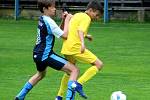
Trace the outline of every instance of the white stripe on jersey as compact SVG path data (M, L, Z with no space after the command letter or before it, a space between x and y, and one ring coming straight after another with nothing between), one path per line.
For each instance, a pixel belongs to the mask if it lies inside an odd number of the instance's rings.
M51 32L48 32L48 34L51 34L52 31L52 35L53 34L58 38L63 35L64 32L63 32L53 19L52 19L48 16L43 15L43 19L45 23L46 21L49 25L51 29Z

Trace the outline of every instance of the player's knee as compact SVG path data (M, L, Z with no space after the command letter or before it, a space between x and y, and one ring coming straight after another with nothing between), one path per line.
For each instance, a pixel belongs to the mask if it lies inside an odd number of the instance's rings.
M75 73L79 73L80 69L79 71L79 68L72 64L71 63L72 69L71 67L71 72Z
M38 78L38 80L42 80L46 75L45 71L43 74L43 72L39 72L38 74L37 72Z
M78 74L79 72L79 68L78 68L74 65L71 63L67 63L65 66L65 68L64 66L62 70L66 72L68 74L74 73Z
M103 62L98 59L97 59L94 64L95 64L95 65L99 70L102 69L103 65Z
M72 70L72 72L77 73L79 73L79 68L78 68L74 66Z

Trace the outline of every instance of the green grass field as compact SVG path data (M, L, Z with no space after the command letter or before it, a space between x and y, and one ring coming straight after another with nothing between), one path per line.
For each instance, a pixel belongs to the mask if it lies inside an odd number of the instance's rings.
M150 24L138 23L112 23L106 24L96 23L92 23L91 28L90 26L89 32L94 36L94 41L90 42L86 41L87 48L88 48L100 58L104 62L104 66L102 70L91 80L84 85L84 90L90 99L87 100L110 100L110 96L113 91L122 90L127 96L127 100L150 100L150 42L149 44L150 38ZM13 100L14 96L17 94L24 84L36 71L32 58L32 50L35 42L36 36L36 31L37 21L21 20L16 22L12 20L2 20L1 18L0 23L1 23L0 28L0 100ZM48 68L47 76L38 84L33 88L31 92L27 95L26 100L54 100L55 96L56 96L59 85L63 72L59 72L52 69ZM55 51L60 54L60 52L62 41L57 39L55 47ZM90 65L84 64L78 64L81 70L81 75L86 68L90 67ZM84 100L77 95L75 100Z

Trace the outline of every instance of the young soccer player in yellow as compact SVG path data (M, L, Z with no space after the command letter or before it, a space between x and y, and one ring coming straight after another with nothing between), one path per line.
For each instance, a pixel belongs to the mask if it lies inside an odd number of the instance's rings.
M64 54L65 58L74 64L77 62L75 61L79 61L91 64L92 66L86 70L84 74L80 77L79 76L78 83L80 83L82 85L89 80L94 76L95 76L97 72L101 69L103 64L101 60L100 60L91 52L87 49L84 42L84 38L89 38L87 39L92 40L92 36L87 34L88 29L92 19L98 19L103 13L103 8L98 0L94 0L90 2L89 3L85 12L82 12L74 14L69 23L69 29L68 36L67 40L64 40L62 48L61 53ZM67 87L67 84L69 77L67 74L65 74L62 79L60 87L58 94L56 98L56 100L62 100L62 99ZM74 99L74 94L73 97ZM87 98L86 96L85 98Z

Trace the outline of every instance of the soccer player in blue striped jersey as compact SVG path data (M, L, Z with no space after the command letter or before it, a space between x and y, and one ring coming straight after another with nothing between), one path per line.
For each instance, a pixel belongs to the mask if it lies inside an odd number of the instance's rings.
M47 65L54 69L63 71L70 75L70 77L68 83L68 88L67 93L66 100L74 100L74 98L72 98L72 96L76 90L79 94L84 95L83 90L82 92L82 87L76 80L78 76L79 72L79 69L74 65L68 62L67 60L60 56L56 54L53 50L54 43L55 41L55 37L60 38L60 37L65 39L67 38L68 26L69 21L71 17L71 16L69 13L65 19L65 21L64 30L62 31L55 22L52 18L55 14L56 9L55 6L55 0L38 0L38 5L39 9L43 14L39 19L37 31L37 40L35 46L33 50L33 59L36 65L37 71L37 73L30 78L26 83L21 90L17 95L15 98L15 100L24 100L28 92L42 79L43 79L46 74Z

